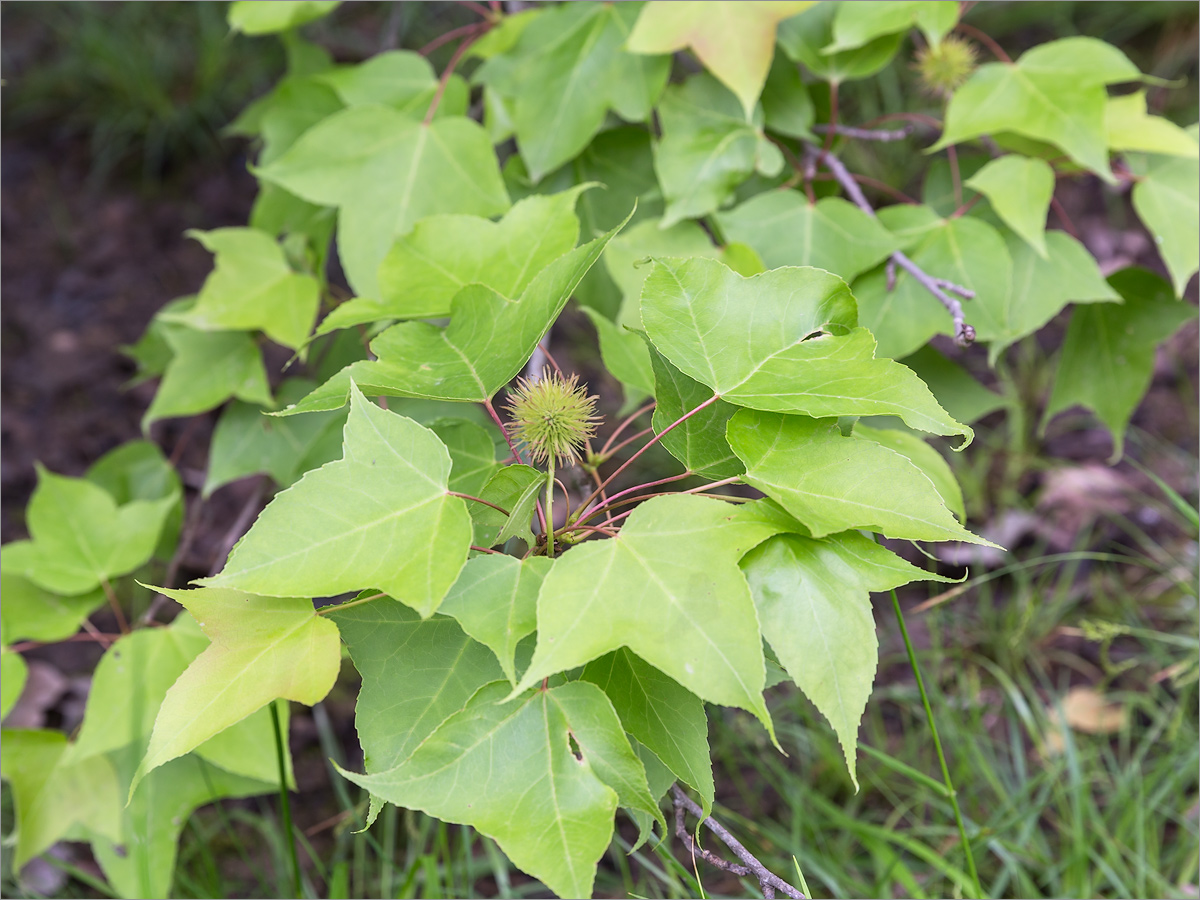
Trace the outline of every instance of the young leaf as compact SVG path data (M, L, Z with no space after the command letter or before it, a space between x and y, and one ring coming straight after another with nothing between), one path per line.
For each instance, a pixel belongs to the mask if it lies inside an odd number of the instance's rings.
M969 428L953 421L914 374L891 360L874 358L875 340L865 329L857 328L854 299L842 279L816 268L783 268L745 279L714 260L656 261L642 294L642 321L654 346L683 373L707 385L728 402L759 409L813 415L896 415L912 427L936 434L972 436Z
M1140 179L1133 189L1132 197L1134 208L1151 233L1171 277L1176 296L1181 296L1191 277L1200 267L1200 179L1195 160L1154 156L1138 167ZM1200 132L1196 125L1187 131L1195 142Z
M20 653L14 651L7 647L3 647L0 651L0 719L5 718L21 696L27 678L28 670L26 664Z
M850 531L818 539L789 534L774 537L749 552L741 561L761 621L763 633L791 677L833 727L843 751L856 791L855 752L859 723L874 681L878 657L878 645L868 592L888 590L918 579L950 580L916 568L857 532Z
M860 0L857 2L838 3L833 23L833 41L820 52L826 56L862 47L879 37L899 32L905 32L915 26L921 30L929 44L936 46L955 25L959 16L958 4L950 0Z
M237 0L229 5L228 20L231 30L250 35L260 35L284 31L295 28L326 15L339 5L339 0Z
M901 246L900 240L880 224L878 220L842 198L826 197L811 205L800 192L788 190L763 192L727 212L717 213L717 220L723 233L729 240L743 242L755 250L769 269L787 266L815 266L837 275L847 282L886 259Z
M533 196L520 201L497 223L476 216L456 215L431 216L417 223L412 231L395 242L379 266L379 298L358 297L340 305L320 324L317 334L383 319L438 318L450 315L453 297L467 284L483 284L505 298L519 298L536 275L575 246L580 228L573 208L585 185L550 196Z
M213 643L196 657L168 690L156 717L148 749L136 772L130 790L132 795L142 778L157 767L188 752L280 697L310 706L320 701L332 687L340 666L340 648L337 626L315 613L310 600L258 597L237 591L217 589L179 590L159 589L163 593L183 604Z
M1095 259L1078 241L1060 230L1045 234L1047 256L1041 259L1029 245L1013 235L1006 235L1006 243L1013 266L1010 292L1002 306L994 305L995 295L990 292L970 303L970 315L979 339L989 341L989 362L993 365L1003 351L1018 340L1040 329L1070 302L1083 303L1120 301L1119 295L1104 281Z
M776 28L779 22L812 6L812 2L734 2L662 2L653 0L644 6L626 45L630 53L667 54L686 48L691 49L710 72L739 99L747 120L751 116L767 78L774 51Z
M474 524L476 546L493 547L515 536L531 547L535 544L531 529L532 517L540 489L547 481L543 472L526 465L510 465L502 468L491 478L479 496L509 512L508 516L490 507L472 503L470 509Z
M1095 38L1077 36L1041 44L1024 53L1015 63L990 63L979 67L952 98L948 107L943 135L930 152L982 135L997 132L1009 132L1056 145L1075 161L1088 168L1109 183L1116 183L1107 160L1105 111L1108 100L1105 85L1141 79L1141 73L1119 49Z
M948 220L915 210L904 212L894 218L887 214L898 206L881 211L880 220L890 228L897 223L902 237L907 233L913 239L914 247L908 253L916 264L935 277L944 278L976 293L967 308L972 311L977 305L1001 310L1008 301L1012 276L1012 262L1003 239L996 229L976 218L967 216ZM867 274L854 283L854 294L858 301L861 322L879 338L878 356L899 358L911 355L937 333L952 334L953 326L950 315L942 304L905 271L898 271L894 289L888 291L886 273L881 269Z
M13 869L19 871L25 864L60 840L84 838L89 831L116 840L120 833L120 800L116 775L107 759L97 758L70 765L61 764L67 745L66 736L59 731L6 729L4 733L4 752L0 757L0 774L12 787L16 818L16 847L12 859Z
M385 597L376 601L328 613L339 629L363 682L356 705L355 726L363 751L367 772L384 772L403 762L445 719L462 708L479 688L504 676L493 652L465 634L456 620L440 615L425 619ZM373 820L381 807L376 795L372 795L369 819Z
M221 573L199 583L278 597L305 592L324 597L372 586L428 616L435 610L465 562L471 539L471 522L464 501L447 493L452 459L442 442L429 430L408 419L375 406L351 382L352 402L344 433L344 458L307 473L298 483L277 495L234 549Z
M178 322L203 331L241 331L262 330L273 340L295 350L305 343L315 321L319 300L319 284L315 278L292 271L281 247L269 234L250 228L222 228L207 232L188 232L216 256L214 271L207 278L193 305L183 312L160 314L164 321Z
M588 663L580 676L581 680L592 682L602 689L612 703L625 731L651 751L677 777L695 789L700 795L705 811L711 809L715 792L708 740L708 721L701 699L624 647Z
M752 117L744 114L737 99L712 77L702 73L689 78L684 84L668 87L658 108L663 136L656 148L654 165L667 204L661 225L665 227L687 218L698 218L714 211L731 199L735 188L756 172L772 177L782 171L784 160L781 151L762 134L762 109L757 109Z
M954 540L991 544L963 529L946 507L930 480L904 456L871 441L842 437L836 421L740 409L729 422L727 435L731 446L747 467L745 480L780 503L818 537L852 528L869 529L897 539L937 541Z
M625 740L619 720L601 691L593 685L578 682L528 694L517 702L504 702L509 686L504 682L480 689L463 709L446 720L403 762L392 769L371 775L342 774L381 798L407 808L421 810L444 821L467 824L495 840L516 866L544 882L556 894L563 898L591 896L597 862L610 843L618 794L603 780L592 758L607 756ZM595 731L605 740L598 748L590 739ZM581 759L572 754L571 737L580 750Z
M1194 160L1200 155L1200 146L1191 134L1164 117L1148 115L1145 90L1108 99L1106 110L1106 131L1110 150L1136 151L1185 157Z
M745 469L731 449L725 437L726 424L737 408L721 399L664 434L661 440L662 445L691 472L710 478L719 479L741 474ZM655 392L656 402L652 423L657 433L662 434L667 427L698 407L711 397L711 390L679 371L655 350L651 355L656 387Z
M833 39L833 24L843 6L855 7L858 3L823 2L781 23L778 32L778 43L792 59L801 63L818 78L832 82L840 82L865 78L877 72L890 62L900 45L903 35L900 31L878 37L861 47L827 55L823 51Z
M202 493L206 498L225 484L255 473L268 474L280 488L289 487L305 473L340 457L342 433L348 410L319 413L288 419L267 416L261 407L235 400L223 411L215 429L209 451L208 468ZM316 384L306 379L292 378L280 385L277 395L280 404L295 402L315 388Z
M537 628L536 614L538 593L553 561L544 557L532 557L522 560L503 555L482 555L469 560L443 602L440 613L456 618L466 633L493 651L509 681L516 684L515 658L518 643Z
M214 332L197 330L183 325L162 321L162 334L173 355L165 370L156 394L142 421L143 432L159 419L194 415L216 407L231 397L266 406L273 403L260 351L250 334L236 331Z
M1146 270L1131 268L1115 273L1108 281L1124 299L1125 303L1081 306L1073 310L1042 429L1054 415L1077 404L1090 408L1112 433L1114 446L1111 462L1118 461L1123 452L1125 428L1149 386L1153 372L1156 347L1198 314L1195 307L1175 300L1170 284Z
M333 114L303 134L282 157L257 170L258 177L278 185L312 203L339 207L338 249L349 279L359 295L378 297L377 269L395 238L408 232L418 220L437 213L462 213L485 216L503 213L510 205L489 140L479 124L463 117L442 118L426 125L386 106L361 106Z
M134 571L151 558L165 519L179 500L173 495L152 501L136 500L119 506L107 492L89 481L57 475L37 466L39 481L27 510L27 523L33 542L9 546L11 571L23 575L44 589L67 595L87 593L111 578Z
M603 124L609 108L628 121L647 120L668 78L671 63L667 56L644 58L627 53L623 48L639 8L631 4L577 2L547 9L525 28L509 51L487 61L474 78L504 97L511 112L519 150L534 183L580 153Z
M442 327L423 322L405 322L385 330L370 344L378 360L353 363L299 403L282 411L282 415L338 408L345 404L353 382L369 393L415 397L484 402L518 374L583 277L621 225L614 230L560 257L540 272L517 301L509 300L483 285L468 285L454 297L450 324Z
M0 625L6 644L22 640L32 640L50 643L62 640L76 633L85 619L106 601L102 589L98 588L86 593L72 596L62 596L40 587L22 573L28 565L32 541L16 541L4 545L0 552L0 594L3 598L0 608Z
M637 507L617 537L576 547L559 559L543 584L538 603L538 642L533 659L513 694L537 684L544 677L578 666L624 646L705 700L751 711L770 729L770 718L762 697L765 674L756 619L736 561L750 547L775 532L762 524L733 521L734 511L722 501L686 495L656 497Z
M1010 154L988 162L964 184L985 195L1000 218L1044 258L1048 258L1045 236L1046 219L1054 189L1055 179L1053 168L1043 160Z
M377 54L359 64L333 67L312 76L314 80L331 88L346 106L385 105L416 118L423 117L437 91L438 78L428 59L412 51L393 50ZM459 76L450 76L435 115L466 115L468 87Z

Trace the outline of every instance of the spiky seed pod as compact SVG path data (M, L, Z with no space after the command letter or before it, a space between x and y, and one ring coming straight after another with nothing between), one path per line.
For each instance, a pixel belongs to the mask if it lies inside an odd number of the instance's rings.
M514 436L527 450L533 460L540 463L551 461L557 464L578 459L580 449L594 434L599 418L595 416L597 397L588 395L584 386L579 385L577 376L566 377L545 368L539 381L520 379L517 388L508 396L507 409L513 421Z
M914 65L926 90L937 96L947 97L954 93L971 75L977 65L977 51L973 44L958 36L952 35L942 40L937 46L928 46L918 51Z

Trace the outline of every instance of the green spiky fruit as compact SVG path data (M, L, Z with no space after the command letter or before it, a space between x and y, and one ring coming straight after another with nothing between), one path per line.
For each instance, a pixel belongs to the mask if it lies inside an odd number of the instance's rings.
M963 38L951 35L937 45L926 47L917 53L915 67L925 88L938 96L950 96L969 78L977 65L977 52L974 46Z
M579 385L577 376L565 377L559 373L544 370L539 380L521 379L508 400L507 409L513 421L514 436L526 448L532 460L542 463L552 460L557 464L578 459L580 449L594 435L598 418L594 415L598 397L588 395L584 386Z

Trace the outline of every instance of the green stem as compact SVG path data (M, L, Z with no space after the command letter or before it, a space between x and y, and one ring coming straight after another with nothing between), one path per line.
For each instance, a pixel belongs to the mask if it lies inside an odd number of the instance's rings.
M984 896L964 821L928 697L923 681L915 652L910 639L896 591L892 588L891 593L893 605L912 671L913 671L939 762L948 798L951 803L960 837L964 850L968 871L972 879L976 898L980 898Z
M293 885L292 897L301 898L301 875L296 848L293 823L290 807L290 800L287 787L285 745L278 710L277 703L272 700L270 707L274 733L279 774L281 813L284 822L285 836L290 856Z
M548 462L546 497L546 525L545 532L547 539L547 557L554 558L554 532L553 499L555 480L555 460L554 455L550 454Z

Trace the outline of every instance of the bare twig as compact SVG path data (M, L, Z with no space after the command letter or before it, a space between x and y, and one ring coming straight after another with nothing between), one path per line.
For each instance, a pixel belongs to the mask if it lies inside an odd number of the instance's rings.
M211 576L218 575L233 547L246 531L252 520L258 513L262 506L262 488L265 478L260 477L251 495L226 533L219 548L210 571Z
M961 346L967 346L975 340L975 329L965 321L965 315L961 302L947 294L945 288L965 297L970 289L931 276L926 273L902 252L897 251L890 256L894 262L910 274L950 312L953 319L955 340ZM828 169L854 203L870 216L875 217L875 210L866 198L854 177L837 157L823 150L809 148L805 154L813 156Z
M831 132L836 135L850 138L883 142L891 142L905 139L914 132L915 126L911 125L891 130L873 129L841 125L814 125L812 129L816 133L827 134Z
M756 877L766 898L774 898L776 889L794 900L805 900L804 895L794 887L771 872L730 833L710 816L704 819L702 809L675 784L671 790L675 807L676 833L693 856L699 856L712 865L740 876L752 874ZM685 810L697 818L742 861L742 866L720 858L710 852L698 847L686 829L684 819Z

